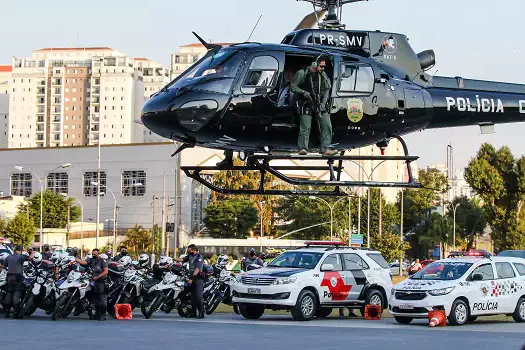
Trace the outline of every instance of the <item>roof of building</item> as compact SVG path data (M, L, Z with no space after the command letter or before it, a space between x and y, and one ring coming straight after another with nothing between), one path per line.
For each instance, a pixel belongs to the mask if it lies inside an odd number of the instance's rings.
M135 60L144 61L149 61L149 59L145 58L135 58Z
M36 50L37 52L48 51L99 51L103 50L105 51L110 50L108 51L112 51L114 50L108 47L82 47L80 48L44 48Z
M12 72L12 65L0 65L0 73L11 72Z

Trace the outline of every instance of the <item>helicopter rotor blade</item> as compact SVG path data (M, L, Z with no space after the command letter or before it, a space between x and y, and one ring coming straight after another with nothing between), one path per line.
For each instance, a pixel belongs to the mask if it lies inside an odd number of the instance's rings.
M309 14L303 18L303 19L298 25L295 29L296 30L312 28L318 23L317 21L319 17L319 21L327 12L326 8L316 11Z
M194 32L192 32L197 38L204 47L208 50L216 48L219 48L223 46L215 44L209 43L208 43L197 34Z

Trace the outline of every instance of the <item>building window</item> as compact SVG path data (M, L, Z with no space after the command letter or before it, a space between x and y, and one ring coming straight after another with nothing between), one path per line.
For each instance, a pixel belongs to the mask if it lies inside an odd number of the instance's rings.
M146 187L146 173L141 170L136 171L124 171L122 174L122 194L125 196L144 196ZM137 184L142 184L139 186L135 185Z
M11 179L11 195L30 197L32 194L32 174L28 173L15 173L17 174L12 174Z
M68 174L65 172L62 172L58 173L52 173L47 176L47 188L55 193L63 193L67 194L68 192Z
M200 183L194 180L192 183L191 210L191 232L195 233L203 229L204 210L208 205L211 201L212 196L211 191Z
M85 172L83 175L83 194L88 197L92 197L97 195L97 186L90 183L97 181L97 171L94 172ZM106 173L102 171L100 173L101 195L102 197L105 192L106 178Z

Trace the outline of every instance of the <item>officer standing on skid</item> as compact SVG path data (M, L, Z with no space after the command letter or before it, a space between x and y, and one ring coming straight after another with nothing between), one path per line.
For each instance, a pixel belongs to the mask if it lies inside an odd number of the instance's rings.
M7 294L4 300L3 305L5 313L5 318L10 318L10 310L12 306L14 310L13 318L18 318L21 301L21 297L24 286L23 285L23 263L29 260L32 260L35 253L33 250L29 256L22 254L23 250L23 245L17 245L14 250L14 254L7 257L0 267L2 269L7 269Z
M201 254L197 250L196 246L194 244L190 244L187 249L187 256L182 259L180 258L175 259L175 261L184 263L189 262L189 272L191 277L189 281L192 298L193 311L197 318L205 318L203 296L204 284L203 273L202 275L203 270L204 260Z

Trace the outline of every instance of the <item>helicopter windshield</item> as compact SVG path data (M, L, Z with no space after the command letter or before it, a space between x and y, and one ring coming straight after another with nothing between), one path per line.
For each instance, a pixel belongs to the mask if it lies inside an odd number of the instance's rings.
M225 48L220 50L216 53L206 58L188 70L175 82L168 89L179 89L179 91L188 89L209 91L219 93L228 94L242 62L243 54L233 49L229 49Z

